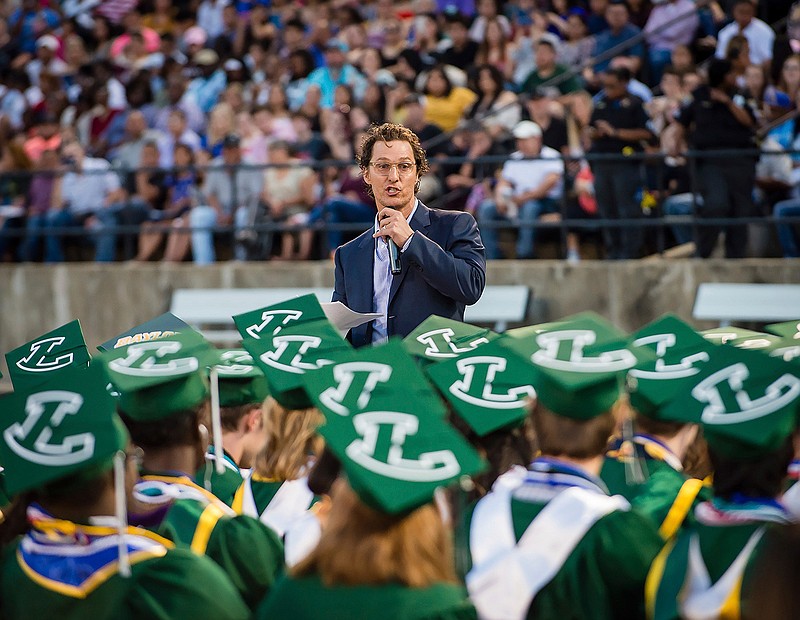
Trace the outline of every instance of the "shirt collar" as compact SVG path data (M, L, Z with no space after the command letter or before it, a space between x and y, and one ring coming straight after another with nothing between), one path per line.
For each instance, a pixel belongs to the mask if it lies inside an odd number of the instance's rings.
M409 215L406 219L410 223L414 216L416 212L419 205L419 200L416 198L414 207ZM377 213L375 217L374 230L376 233L379 229L379 225Z

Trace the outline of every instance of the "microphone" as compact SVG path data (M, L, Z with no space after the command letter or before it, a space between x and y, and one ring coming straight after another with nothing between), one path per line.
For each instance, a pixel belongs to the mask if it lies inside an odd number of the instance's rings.
M390 271L393 276L401 273L401 264L399 254L399 249L393 239L387 236L386 240L388 245L388 253L390 264ZM388 207L391 208L395 207Z
M401 273L401 266L399 254L399 250L396 244L392 238L388 238L388 253L390 264L390 270L392 275L397 275Z

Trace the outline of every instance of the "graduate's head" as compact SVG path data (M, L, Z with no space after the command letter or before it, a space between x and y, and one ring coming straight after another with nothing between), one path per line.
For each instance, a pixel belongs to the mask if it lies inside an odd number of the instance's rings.
M125 450L130 449L128 435L123 424L114 412L114 401L106 389L103 373L97 368L78 364L50 375L46 380L26 385L20 383L18 391L2 397L3 427L5 431L0 439L0 457L5 467L4 484L6 493L17 498L11 512L14 516L3 528L2 539L26 529L23 516L32 502L37 502L57 518L85 522L89 517L115 514L115 493L113 468L124 469ZM118 493L123 495L127 489L119 488Z
M793 364L756 350L745 350L726 344L713 347L709 354L709 359L684 386L665 410L674 419L700 419L713 469L715 494L726 499L739 495L753 498L776 497L780 492L787 468L794 454L793 438L800 412L800 379Z
M189 448L195 452L199 467L203 460L207 432L201 426L208 416L209 383L204 369L217 362L217 354L198 332L188 329L179 333L172 332L164 338L124 345L105 352L97 358L95 363L102 366L110 383L118 394L117 410L128 428L134 443L144 449L147 459L156 453Z
M540 451L545 455L578 459L589 459L602 455L615 426L615 413L621 402L621 390L624 374L639 362L641 353L630 348L628 336L606 320L593 313L587 312L571 316L553 323L525 328L512 338L512 347L528 356L532 364L531 381L536 390L536 400L533 410L533 420Z
M331 509L319 543L309 557L298 565L294 571L294 575L318 574L326 585L353 586L376 586L390 584L400 584L407 587L423 588L440 582L455 582L455 574L451 534L435 504L428 502L407 513L389 514L366 505L344 479L340 478L333 484Z
M527 467L533 459L536 449L529 403L535 392L530 380L532 368L529 360L509 349L510 337L496 334L490 330L432 315L404 340L405 349L419 359L429 380L435 385L447 404L449 412L448 420L488 462L487 470L473 478L472 495L479 497L489 491L498 477L515 466ZM459 354L452 353L448 344L452 344L460 350Z
M341 474L331 487L332 507L318 547L299 572L318 572L325 583L373 585L395 583L413 587L424 587L438 581L453 581L453 560L448 533L443 520L433 503L437 490L482 470L485 462L445 420L446 412L436 394L400 341L392 340L380 347L355 350L341 356L308 377L306 388L319 404L326 420L319 429L327 448L341 464Z
M218 357L213 367L216 373L221 428L226 449L229 442L237 448L237 464L241 467L251 467L255 456L264 443L262 412L262 403L269 392L268 384L263 372L257 367L250 353L242 349L215 350ZM209 418L205 423L210 427L213 423ZM211 368L208 368L209 382Z
M263 403L262 412L263 441L255 457L254 469L257 474L279 480L294 480L306 473L309 462L322 452L322 441L317 433L317 429L324 419L317 408L291 409L284 407L270 396Z
M566 417L556 414L538 401L532 411L533 424L540 452L545 456L562 457L583 460L594 458L603 454L615 427L615 417L610 409L592 418L584 420Z

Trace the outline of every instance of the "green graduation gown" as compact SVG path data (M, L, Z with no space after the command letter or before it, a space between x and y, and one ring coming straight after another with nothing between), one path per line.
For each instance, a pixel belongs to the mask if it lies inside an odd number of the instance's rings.
M469 601L463 587L452 584L439 583L426 588L411 588L400 585L362 586L325 586L316 574L300 578L283 577L275 586L258 611L256 618L266 620L274 618L291 618L295 620L350 620L354 618L378 618L385 620L469 620L476 618L475 609Z
M205 463L197 472L195 479L198 485L211 492L229 506L231 505L236 491L242 483L243 478L240 469L231 456L225 451L222 460L224 467L222 474L216 472L216 458L212 446L205 455Z
M650 519L665 539L670 538L685 523L691 523L694 506L711 498L711 488L698 480L689 478L683 474L681 462L663 443L648 435L636 434L632 441L637 458L642 467L645 479L642 483L629 482L626 473L626 460L630 458L624 454L621 440L615 441L607 453L600 476L612 495L620 494L628 500L633 508Z
M748 586L752 577L752 569L767 528L792 522L790 514L777 502L732 503L716 498L711 501L701 503L695 510L696 523L691 527L682 529L677 537L668 543L654 560L646 582L645 593L647 618L658 620L685 618L719 617L731 620L741 617L742 609L747 610ZM747 617L758 617L758 612L751 612Z
M609 497L602 481L557 459L541 457L534 461L526 477L516 487L495 489L467 513L461 536L468 532L469 540L460 542L470 550L466 580L469 592L480 614L495 618L512 615L508 606L498 607L498 600L509 600L516 609L513 615L539 619L629 618L642 616L643 588L649 565L664 543L649 520L631 509L622 497ZM522 570L517 584L537 579L535 587L515 587L510 570L523 566L537 566L536 577L528 569ZM579 513L589 515L593 510L595 518L588 518L580 529L574 526L574 516ZM526 541L522 557L518 554L523 537Z
M103 525L85 525L54 519L36 507L28 511L33 529L4 550L0 572L0 616L7 620L41 618L111 620L131 620L145 618L164 620L192 619L243 620L249 617L249 610L222 570L210 560L183 549L175 549L170 542L139 528L128 527L124 542L128 548L131 576L126 578L119 574L118 553L119 534L115 528Z
M275 533L256 519L237 515L219 499L193 482L186 476L160 475L143 475L133 492L154 508L155 521L146 515L138 516L139 522L181 547L186 547L198 554L208 556L222 568L248 605L255 608L283 570L283 544Z

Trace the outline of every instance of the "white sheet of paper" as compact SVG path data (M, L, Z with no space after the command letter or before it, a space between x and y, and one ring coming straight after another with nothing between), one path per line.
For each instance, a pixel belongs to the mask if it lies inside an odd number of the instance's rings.
M359 313L352 310L339 301L322 303L321 305L327 317L331 322L343 335L349 330L380 317L381 313Z

